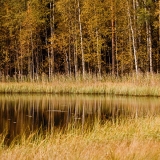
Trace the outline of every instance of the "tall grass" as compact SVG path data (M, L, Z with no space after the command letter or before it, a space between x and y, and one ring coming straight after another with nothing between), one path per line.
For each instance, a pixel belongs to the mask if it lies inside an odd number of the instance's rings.
M19 159L24 160L33 160L31 159L40 160L45 159L49 160L55 159L62 160L60 159L79 160L86 160L90 159L99 160L99 159L103 160L112 160L116 159L123 160L130 160L134 159L147 160L160 159L160 147L159 149L160 141L160 117L145 117L147 118L129 119L126 121L118 121L114 123L107 122L103 125L97 122L94 125L93 130L86 127L84 127L82 132L81 126L74 129L70 127L63 133L57 130L54 134L38 135L37 133L31 134L28 138L22 137L19 143L14 142L8 147L4 147L3 142L3 137L0 141L0 159L7 160L15 160Z
M20 82L13 82L9 81L0 83L0 93L55 93L53 94L60 93L81 94L108 94L115 95L136 96L160 96L160 75L158 74L144 74L146 75L139 74L138 76L134 75L127 75L122 77L104 76L100 78L95 76L96 75L86 75L86 78L84 79L80 76L75 79L75 76L55 75L49 82L47 78L42 78L38 80L31 82L24 81Z

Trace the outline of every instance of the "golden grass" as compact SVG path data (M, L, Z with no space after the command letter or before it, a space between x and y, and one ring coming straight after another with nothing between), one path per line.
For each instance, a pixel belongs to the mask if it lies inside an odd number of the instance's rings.
M80 79L75 79L74 77L70 77L63 75L59 75L55 76L49 83L47 80L31 82L1 82L0 85L0 93L55 93L53 94L60 93L81 94L108 94L115 95L136 96L160 96L160 75L158 74L145 74L147 75L130 76L118 77L107 76L99 78L94 77L89 75L84 79L78 78Z
M19 159L24 160L41 160L45 159L50 160L54 159L59 160L64 159L75 160L86 160L90 159L97 160L130 160L134 159L139 160L154 160L160 159L160 117L145 117L147 118L130 119L127 121L118 121L114 123L108 122L104 125L100 125L97 121L94 126L93 131L86 127L82 133L81 126L77 129L72 129L70 128L64 133L58 131L53 134L48 134L45 136L36 136L36 133L32 135L26 139L22 138L19 144L14 143L8 148L3 146L1 141L0 154L0 159L7 160L15 160Z

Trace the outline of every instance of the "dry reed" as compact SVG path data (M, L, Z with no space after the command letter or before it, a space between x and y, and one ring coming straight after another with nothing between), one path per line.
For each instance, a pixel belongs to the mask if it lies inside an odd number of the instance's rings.
M102 125L97 122L92 130L86 128L82 131L79 126L79 128L74 130L70 128L64 133L58 131L54 134L40 135L38 137L36 133L31 135L27 138L22 138L20 143L14 143L7 148L3 147L3 140L1 139L0 155L0 159L7 160L15 160L19 159L24 160L41 160L45 159L50 160L55 159L59 160L63 159L76 160L86 160L91 159L95 160L104 159L112 160L117 159L121 160L136 159L145 160L156 159L160 159L160 147L159 149L160 141L160 117L145 117L147 118L130 119L127 121L119 121L114 123L106 122L106 124Z
M151 74L141 75L141 74L137 76L129 76L117 77L107 76L99 78L95 76L88 75L84 80L80 77L76 79L73 76L69 77L64 75L60 75L54 76L49 82L48 79L41 79L39 82L38 80L33 82L1 82L0 85L0 93L54 93L52 94L62 93L67 94L65 93L76 94L106 94L115 95L136 96L160 96L160 75L158 74Z

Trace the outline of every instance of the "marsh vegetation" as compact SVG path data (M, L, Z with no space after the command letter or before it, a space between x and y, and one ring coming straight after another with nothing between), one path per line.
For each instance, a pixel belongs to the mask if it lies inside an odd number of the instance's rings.
M1 107L0 112L1 117L0 120L1 125L0 130L0 159L13 160L20 159L24 160L29 159L127 159L160 159L160 153L159 147L160 143L160 116L159 98L133 97L121 97L98 95L49 95L27 95L8 95L0 95L0 103Z
M93 74L90 74L86 75L85 79L80 75L76 78L73 76L60 75L58 74L52 77L52 79L48 79L48 77L42 77L39 79L35 79L31 81L30 80L25 78L22 80L17 81L17 80L11 78L7 79L1 80L0 87L0 93L41 93L64 94L99 94L112 95L135 96L160 96L160 75L158 74L153 74L147 73L149 74L140 74L136 75L132 74L133 75L127 75L120 77L113 76L109 75L103 76L100 77Z

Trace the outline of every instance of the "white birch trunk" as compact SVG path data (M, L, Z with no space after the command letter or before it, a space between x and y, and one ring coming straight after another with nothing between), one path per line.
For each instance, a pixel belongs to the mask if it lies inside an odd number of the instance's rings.
M78 50L77 43L77 32L76 34L77 28L77 22L76 24L77 19L76 14L77 16L77 6L76 8L77 4L76 6L76 0L75 1L75 11L74 9L75 13L74 17L75 15L74 29L74 34L73 32L74 38L74 62L75 76L76 80L77 78L78 65L77 62L77 48Z
M81 12L79 0L77 1L78 5L78 14L79 20L78 18L79 22L80 36L81 45L81 49L82 61L82 75L84 79L85 76L85 68L84 55L83 42L83 37L82 30L81 17Z
M149 55L149 70L152 74L153 71L152 62L152 42L151 38L152 40L151 35L151 29L150 25L146 19L146 27L147 41L147 55ZM147 10L145 7L145 11L147 14ZM146 0L145 1L145 6L146 4Z
M135 32L133 28L133 25L130 12L128 0L127 3L128 7L127 5L128 9L127 7L128 12L129 20L130 25L129 23L130 26L132 39L133 52L134 56L135 68L136 74L138 74L138 70L137 57L137 52L135 38Z
M101 58L99 48L99 37L97 29L96 30L96 39L97 43L96 41L97 45L97 57L98 71L98 76L101 77Z
M112 75L116 74L115 73L115 25L114 27L115 19L114 14L114 10L113 6L114 8L113 0L111 2L111 10L112 14L111 12L112 16L111 22L112 34Z
M151 31L151 27L149 24L148 29L148 47L149 51L150 63L150 71L152 74L153 70L152 59L152 42Z
M50 23L51 37L51 44L50 53L51 51L50 60L50 67L51 67L50 71L49 75L50 73L50 77L52 77L54 72L54 55L53 42L52 37L53 39L54 31L54 9L55 3L54 5L54 0L51 1L53 2L50 2Z
M32 64L32 78L34 81L34 58L33 45L33 34L31 30L31 50Z

